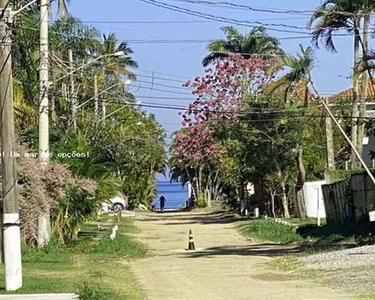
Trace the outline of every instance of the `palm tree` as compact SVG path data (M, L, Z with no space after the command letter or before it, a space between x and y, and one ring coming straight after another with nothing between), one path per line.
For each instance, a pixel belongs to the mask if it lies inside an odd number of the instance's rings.
M99 80L106 84L121 83L123 78L134 79L136 78L135 74L128 69L131 68L137 68L138 66L137 62L134 61L130 55L134 53L132 49L128 46L127 42L123 41L119 42L116 37L115 33L110 33L108 36L103 34L103 41L97 45L96 50L95 56L104 56L101 60L102 64L98 76ZM105 117L106 113L106 105L105 101L102 101L102 116ZM125 54L122 57L111 55L117 52L122 52ZM119 90L124 91L124 84L119 84ZM129 93L125 93L127 97L133 97Z
M281 68L288 68L289 72L271 84L269 89L271 92L279 89L283 89L286 97L288 97L288 93L292 92L294 87L302 86L305 93L305 108L309 105L306 100L309 96L309 92L308 87L311 86L315 94L319 97L319 94L312 80L311 72L315 66L315 61L314 50L310 47L305 48L300 44L300 49L296 56L294 56L287 54L276 60L271 68L274 70ZM298 173L296 189L298 210L301 218L305 217L305 212L303 209L303 198L302 189L305 182L305 169L303 161L303 150L302 146L298 144L296 148L297 154L296 160L297 162ZM332 123L331 119L327 117L325 120L326 133L327 153L327 165L329 170L335 169L334 158L333 133Z
M101 60L106 70L107 79L108 78L120 80L122 76L124 76L131 79L135 79L135 74L128 70L128 68L137 68L138 64L130 56L135 52L128 46L127 42L123 41L119 42L114 32L107 35L103 35L103 42L98 45L96 54L99 56L106 55L106 57ZM124 53L124 55L120 57L112 56L108 56L120 51Z
M282 53L278 39L267 34L266 32L266 28L261 26L255 27L247 35L243 35L235 28L231 26L226 26L221 28L227 38L214 41L207 45L207 49L210 53L204 58L202 64L206 66L217 60L220 60L227 57L228 53L238 53L248 58L251 54L256 54L269 55L275 53Z
M285 98L285 102L289 103L289 94L294 90L298 90L299 95L301 90L304 97L304 104L306 108L308 105L309 95L308 86L310 82L311 78L310 72L315 66L314 50L310 47L305 48L300 44L300 52L298 52L296 56L286 54L280 57L274 61L269 70L270 74L281 68L288 68L290 71L279 79L271 83L268 88L268 92L272 93L280 89L283 93Z
M58 8L58 12L62 15L67 15L68 13L68 4L70 4L71 0L58 0L57 3Z
M353 34L354 40L354 58L352 82L353 95L352 104L352 112L353 122L351 132L351 140L354 145L357 145L357 135L358 111L359 89L358 81L360 73L360 45L361 41L360 32L360 24L363 16L364 2L366 0L359 0L355 1L349 0L326 0L323 4L316 9L308 25L310 27L315 24L312 34L312 39L317 48L319 45L319 40L323 40L325 47L333 52L337 52L334 42L334 33L343 29L344 29ZM352 149L351 157L352 167L356 167L356 154Z

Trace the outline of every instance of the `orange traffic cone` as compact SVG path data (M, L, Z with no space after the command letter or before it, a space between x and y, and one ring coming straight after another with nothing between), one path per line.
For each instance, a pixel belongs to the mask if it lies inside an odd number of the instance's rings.
M188 249L189 251L194 250L195 250L195 244L193 238L192 232L193 231L189 230L189 238Z

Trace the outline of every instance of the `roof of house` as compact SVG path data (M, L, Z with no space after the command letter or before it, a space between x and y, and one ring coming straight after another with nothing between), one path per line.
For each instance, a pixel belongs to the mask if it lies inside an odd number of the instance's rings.
M331 101L332 101L340 99L349 98L350 100L353 96L353 90L352 88L348 88L348 89L332 95L327 98ZM374 78L372 83L370 79L368 82L367 87L367 100L365 101L374 100L375 96L375 80ZM360 96L362 93L362 86L359 82L359 90Z

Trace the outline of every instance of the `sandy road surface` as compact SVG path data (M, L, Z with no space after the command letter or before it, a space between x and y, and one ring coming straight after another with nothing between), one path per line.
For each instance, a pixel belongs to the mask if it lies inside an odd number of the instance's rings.
M293 251L292 247L279 246L266 244L257 245L252 244L241 236L237 231L234 224L226 216L215 214L181 213L150 214L138 214L136 224L142 231L137 237L142 242L148 244L152 251L152 257L135 261L132 265L132 270L144 290L149 300L243 300L332 300L337 299L344 300L353 298L349 296L325 287L317 287L311 282L296 280L287 274L271 270L266 263L280 254ZM186 251L188 238L188 232L191 228L198 251L190 252Z

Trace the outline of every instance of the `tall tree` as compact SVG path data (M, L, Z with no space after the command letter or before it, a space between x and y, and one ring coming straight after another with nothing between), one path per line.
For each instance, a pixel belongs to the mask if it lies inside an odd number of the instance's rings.
M58 8L58 12L62 15L67 15L68 13L68 4L70 4L71 0L58 0L57 3Z
M121 84L123 78L135 79L136 77L134 73L128 69L131 68L137 68L138 66L137 62L134 61L131 56L134 52L132 50L125 41L118 41L116 36L113 32L108 35L103 35L103 39L102 43L99 43L94 54L97 56L102 56L100 69L98 71L98 79L104 84L110 84L119 83L119 91L124 91L124 86L125 85ZM106 117L106 102L102 100L101 104L102 112L102 117ZM121 51L125 55L119 56L111 55Z
M228 56L229 53L238 53L247 58L254 54L260 54L264 56L277 53L281 53L280 43L278 39L267 34L265 27L260 26L253 29L246 35L242 35L237 29L231 26L226 26L221 28L227 38L214 41L207 45L207 49L210 53L204 58L202 64L206 66L217 60L221 60Z
M296 56L288 55L283 56L276 60L271 69L283 68L287 68L290 70L285 75L271 84L270 90L284 87L286 94L292 89L293 85L303 83L306 91L309 84L313 84L311 76L311 72L315 65L314 50L310 47L305 48L300 44L300 50ZM300 218L303 219L307 216L304 210L303 199L303 186L305 182L306 174L303 159L303 147L301 143L297 143L296 148L296 152L297 154L296 159L298 170L298 174L296 188L297 202ZM333 139L331 119L329 118L325 118L326 126L327 148L327 162L334 162L334 156Z
M104 55L108 55L101 60L105 69L105 74L108 79L115 79L119 80L123 77L127 77L132 79L136 78L135 77L134 73L129 70L129 68L137 68L138 66L137 62L134 61L131 56L134 52L128 45L128 43L124 41L118 41L115 33L111 33L107 35L103 35L103 42L99 44L96 50L96 55L99 56ZM108 56L121 51L125 54L120 57L112 56Z
M325 47L333 52L338 52L334 44L334 33L343 29L354 35L353 36L353 43L354 47L353 54L354 58L353 63L352 88L353 89L352 110L352 115L351 140L354 145L357 145L358 115L359 85L358 81L360 74L360 44L361 40L360 36L360 25L363 14L364 0L353 1L351 0L327 0L320 6L319 6L313 14L308 25L311 28L314 24L314 29L312 33L312 39L316 47L320 46L318 41L323 40ZM355 167L357 161L355 152L352 149L351 158L352 167Z

